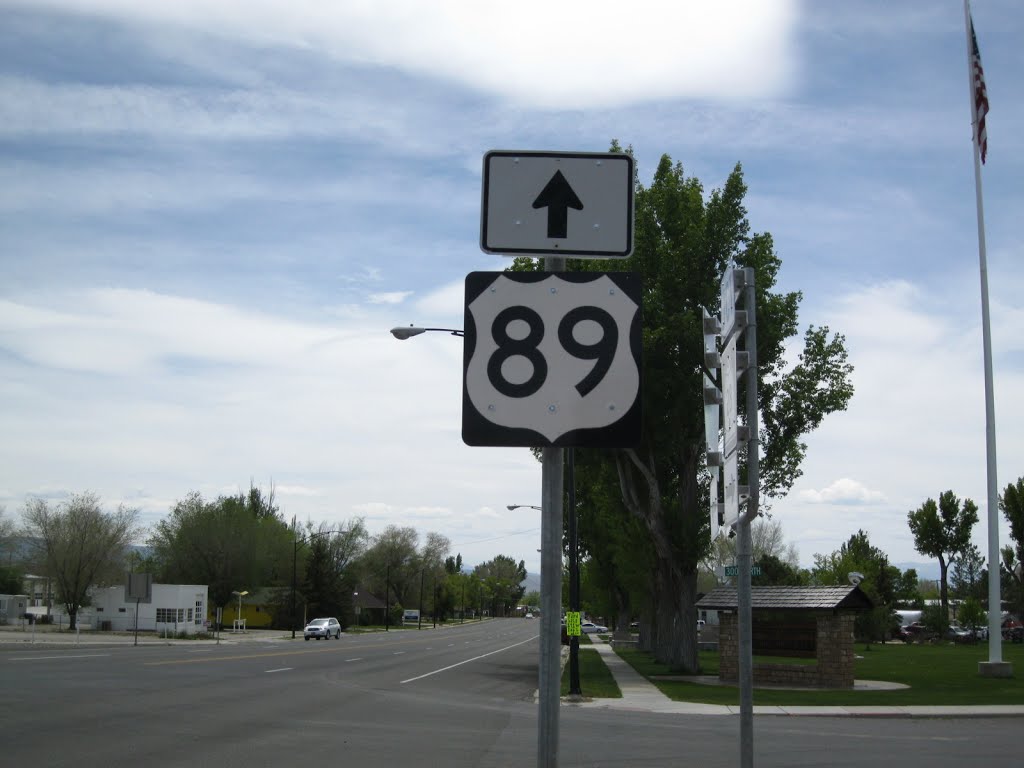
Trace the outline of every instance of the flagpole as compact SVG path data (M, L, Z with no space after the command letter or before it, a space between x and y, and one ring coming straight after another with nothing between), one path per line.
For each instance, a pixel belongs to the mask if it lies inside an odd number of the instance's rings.
M981 169L981 150L979 136L974 65L974 51L975 39L969 1L964 0L965 27L966 31L970 110L972 117L972 138L976 199L982 320L986 430L988 553L988 604L988 632L989 662L979 662L979 675L996 677L1012 677L1012 664L1002 661L1000 567L998 519L998 495L993 374L988 284Z

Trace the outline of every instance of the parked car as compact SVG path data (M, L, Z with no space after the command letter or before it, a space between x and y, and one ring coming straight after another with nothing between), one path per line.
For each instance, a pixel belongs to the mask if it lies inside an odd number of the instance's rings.
M608 627L596 624L590 621L585 621L581 623L581 631L586 634L601 633L608 633Z
M958 643L967 643L972 642L976 639L971 631L956 624L951 624L946 631L946 639Z
M938 635L919 621L915 621L903 628L907 636L906 642L917 642L922 643L937 639Z
M975 639L979 641L987 641L989 634L987 626L980 626L973 629L973 634Z
M1015 643L1020 643L1024 642L1024 627L1021 623L1011 616L1007 617L1009 618L1004 619L1001 625L1002 635L1003 639Z
M340 638L341 628L339 621L333 617L327 618L316 618L309 622L304 629L304 638L307 642L311 638L315 638L318 640L322 638L328 639L334 635L335 639Z

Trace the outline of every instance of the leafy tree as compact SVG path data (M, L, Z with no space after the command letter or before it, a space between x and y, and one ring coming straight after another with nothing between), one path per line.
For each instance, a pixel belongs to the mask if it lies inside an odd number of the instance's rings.
M315 527L308 525L306 534L302 539L308 548L304 555L304 561L302 593L307 605L308 615L336 616L343 625L347 624L348 617L354 613L352 595L357 585L357 578L352 566L365 550L368 537L363 518L356 518L336 527L326 522Z
M978 520L976 503L966 498L962 504L952 491L948 490L940 494L938 504L931 498L927 499L921 507L908 513L908 524L913 535L916 549L921 554L937 558L940 566L940 600L942 609L948 613L948 570L952 562L963 554L969 547L972 528Z
M650 543L642 521L628 512L624 507L612 463L605 461L593 461L593 453L590 460L577 461L575 466L576 502L580 559L580 607L585 613L607 617L615 632L629 632L629 625L634 616L649 616L653 614L653 605L650 600ZM569 607L569 574L562 581L564 607ZM648 631L646 622L641 631L645 637ZM568 540L566 532L565 545L568 556Z
M6 517L6 509L0 504L0 558L7 560L9 565L13 558L16 533L16 527L14 521Z
M418 575L416 559L419 536L415 528L390 525L375 537L360 562L364 585L386 602L412 606L417 603Z
M140 532L137 523L138 511L121 504L114 513L101 510L99 497L89 491L73 496L53 509L43 499L33 499L26 503L23 515L27 535L33 542L37 559L56 583L58 598L64 605L69 617L69 629L77 628L77 615L80 608L89 604L89 589L119 578L127 547Z
M820 585L845 585L849 583L849 574L856 572L864 577L859 586L873 602L875 607L870 611L859 614L854 625L857 636L868 641L885 640L890 628L896 582L900 574L899 569L889 564L888 556L870 543L867 533L860 530L837 550L828 555L815 554L814 579Z
M944 638L949 627L948 612L940 605L929 604L922 609L922 615L921 622L928 632L919 636L919 641L924 642L928 639Z
M1020 477L1016 482L1007 486L999 500L999 507L1010 526L1010 537L1013 543L1003 547L1001 551L1005 574L1012 587L1007 593L1016 609L1017 615L1024 620L1024 574L1021 569L1024 562L1024 477Z
M520 602L525 592L523 584L527 574L524 560L517 562L512 558L504 555L497 555L491 560L476 566L473 572L474 578L483 582L486 597L492 616L507 616Z
M0 594L21 594L24 588L23 581L24 574L18 569L12 566L0 565Z
M233 599L232 592L276 585L282 587L291 583L294 534L280 516L271 490L267 496L253 486L248 493L219 497L213 502L206 502L200 493L193 491L173 506L169 515L155 525L149 541L159 580L172 583L195 583L208 585L211 604L225 608Z
M454 596L439 590L436 596L433 590L434 580L443 588L445 582L446 562L451 545L447 537L435 532L428 532L421 548L418 533L415 528L390 525L374 538L360 561L359 568L362 584L387 602L406 607L421 607L421 586L423 595L423 610L433 610L435 601L453 606ZM461 556L454 561L460 564Z
M799 556L795 546L785 542L781 521L765 517L760 517L751 524L752 553L754 562L762 565L767 558L773 558L784 564L794 571L799 571ZM733 565L736 561L736 538L722 534L713 541L710 552L705 562L709 569L714 570L727 565Z
M970 598L980 600L985 599L987 592L987 572L985 568L985 560L977 546L971 543L953 563L951 568L950 583L951 592L956 599L963 600Z
M659 161L650 188L636 182L634 255L613 266L641 273L643 281L643 437L639 448L624 450L577 449L577 465L607 463L608 471L592 473L593 482L612 485L600 495L607 499L616 490L620 501L603 509L603 521L614 515L631 516L640 521L643 541L628 549L629 558L641 553L647 562L629 564L630 569L646 571L645 587L630 593L643 612L641 641L660 661L674 668L697 671L696 594L698 565L708 552L708 477L705 464L702 307L717 311L720 279L730 261L756 269L759 401L761 417L761 493L770 498L784 495L800 475L800 464L807 449L803 439L831 412L844 409L852 394L844 340L823 328L808 328L797 364L787 368L785 345L798 331L799 293L773 293L781 263L769 234L751 232L743 202L747 190L738 163L722 188L705 197L702 184L666 155ZM579 271L608 270L608 262L572 260L566 268ZM539 267L527 259L517 259L512 269L533 270ZM623 548L608 553L624 574ZM589 554L599 556L596 543Z
M764 586L806 586L810 580L810 576L807 571L793 566L790 562L782 560L774 554L769 554L761 556L757 561L761 570L761 576L752 576L751 581L753 585Z
M906 608L915 608L919 609L924 605L920 591L918 575L916 569L910 568L905 571L895 580L894 589L894 598L897 604Z
M523 604L535 608L539 607L541 598L539 591L533 590L524 594L523 599Z
M973 597L969 597L963 603L960 608L958 618L961 625L972 632L974 639L977 640L977 633L980 628L985 626L987 622L987 617L980 601Z

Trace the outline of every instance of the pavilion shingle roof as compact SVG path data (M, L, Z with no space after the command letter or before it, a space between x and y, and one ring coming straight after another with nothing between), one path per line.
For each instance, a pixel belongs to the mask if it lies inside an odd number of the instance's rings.
M835 610L850 610L859 611L868 610L874 607L873 601L857 586L813 587L753 586L751 590L752 610L808 610L812 611ZM720 587L711 591L697 602L697 608L713 610L736 610L738 605L737 590L733 587Z

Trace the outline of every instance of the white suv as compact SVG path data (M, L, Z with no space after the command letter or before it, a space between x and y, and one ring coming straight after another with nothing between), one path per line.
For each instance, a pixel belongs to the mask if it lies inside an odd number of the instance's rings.
M322 637L328 639L333 635L336 639L340 637L341 628L340 624L336 618L331 617L329 618L317 618L311 621L304 629L304 638L307 642L311 637L318 639Z

